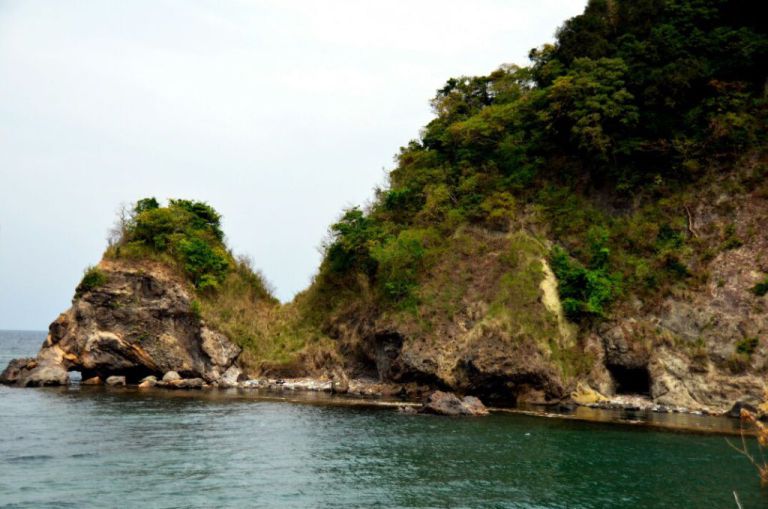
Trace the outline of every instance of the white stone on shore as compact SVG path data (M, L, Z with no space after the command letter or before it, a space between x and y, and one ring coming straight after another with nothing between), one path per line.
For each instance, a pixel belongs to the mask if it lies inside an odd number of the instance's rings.
M182 378L176 371L169 371L164 374L164 375L162 379L163 382L171 382L179 380Z
M106 379L106 384L112 386L125 386L126 384L126 380L125 376L111 376Z

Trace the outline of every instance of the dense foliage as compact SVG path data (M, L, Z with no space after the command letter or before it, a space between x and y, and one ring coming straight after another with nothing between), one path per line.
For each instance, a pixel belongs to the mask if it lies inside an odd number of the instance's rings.
M76 297L102 286L108 282L108 277L104 272L97 267L92 266L85 269L83 277L76 289Z
M119 235L110 250L115 256L132 256L163 255L179 266L199 291L216 290L234 267L235 262L223 243L223 235L220 225L220 215L210 206L202 202L179 199L171 199L166 207L161 207L156 198L147 198L138 201L126 217L122 218L119 228Z
M436 115L417 139L401 149L387 188L377 192L376 200L367 210L351 209L331 228L324 261L316 285L319 306L334 306L333 301L370 289L381 306L410 306L418 303L418 287L426 269L456 230L470 225L501 232L533 220L560 244L550 254L567 314L573 321L603 316L613 301L630 292L652 294L672 282L694 277L688 258L693 251L684 204L677 202L691 183L764 143L766 136L768 52L768 22L756 2L733 0L590 0L583 14L567 21L558 32L556 42L531 51L531 67L504 66L487 76L451 78L431 102Z

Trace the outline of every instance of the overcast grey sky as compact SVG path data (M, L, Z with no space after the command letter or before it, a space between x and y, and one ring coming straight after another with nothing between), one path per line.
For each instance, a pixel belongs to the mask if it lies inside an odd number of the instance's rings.
M586 0L385 0L124 1L0 0L0 328L43 329L68 305L85 266L98 262L118 205L147 196L192 198L209 202L222 213L229 244L238 253L250 255L285 301L307 285L319 262L318 248L329 226L345 206L365 203L393 165L393 155L431 119L429 100L450 76L486 74L503 63L526 64L528 49L552 40L557 26L582 10Z

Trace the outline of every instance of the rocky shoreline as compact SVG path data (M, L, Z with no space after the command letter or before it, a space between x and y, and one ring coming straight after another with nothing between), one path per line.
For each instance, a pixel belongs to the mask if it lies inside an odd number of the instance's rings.
M412 384L385 383L370 379L350 379L340 383L328 378L301 377L297 378L247 378L241 375L240 380L226 379L210 382L200 378L183 378L176 372L170 371L160 378L151 375L131 385L121 376L112 376L102 380L98 377L82 380L79 384L87 386L133 387L140 390L150 389L169 390L205 391L234 390L241 392L257 392L284 395L296 395L316 393L344 396L346 400L354 399L377 405L394 406L407 413L414 413L428 405L434 394L454 394L436 390L427 386ZM513 407L485 406L479 399L469 396L491 412L509 412L552 417L567 417L581 408L604 411L617 411L641 414L673 414L695 417L726 417L737 421L741 407L760 413L763 419L767 415L761 409L738 403L727 412L712 412L702 408L693 408L660 405L643 396L619 395L591 402L579 401L571 398L555 403L546 404L536 403ZM489 412L481 410L479 413L469 412L465 415L485 415ZM423 411L426 413L460 415L437 411Z
M65 386L70 384L69 372L80 372L83 386L100 385L177 390L232 389L278 393L327 393L377 401L402 402L404 407L423 405L420 409L426 413L431 398L441 390L454 391L462 396L438 397L444 413L483 414L484 404L502 408L534 408L543 413L571 413L581 408L609 411L700 416L738 416L741 409L746 408L766 418L768 405L759 405L754 391L744 394L731 387L719 386L716 405L710 399L707 405L692 398L659 398L650 386L635 394L622 393L607 381L583 380L557 391L557 396L527 386L526 375L520 373L520 380L511 388L502 374L475 385L449 384L427 377L390 376L393 360L404 356L403 352L384 348L375 355L377 367L387 367L365 377L335 365L309 372L303 377L270 377L258 372L247 372L240 360L241 347L203 321L195 309L193 292L175 273L162 265L103 261L100 267L107 276L107 282L96 288L79 287L71 308L50 324L49 333L35 358L13 359L0 375L0 383L22 387ZM473 396L483 399L479 405L461 398ZM612 357L611 366L619 361Z
M99 375L83 379L78 383L82 388L126 389L140 392L159 391L170 396L187 394L191 397L225 397L234 393L238 395L252 395L260 399L274 399L299 403L306 402L341 405L385 407L409 414L470 415L486 415L490 413L508 413L548 418L632 425L697 433L739 435L738 416L740 408L756 409L749 405L738 403L727 412L712 412L707 409L660 405L647 397L635 395L619 395L607 397L593 391L577 389L570 397L557 402L543 403L522 403L517 406L485 406L479 399L468 396L464 398L437 390L425 384L382 382L373 378L298 377L294 378L248 377L234 364L215 380L198 377L185 377L173 370L165 372L162 376L149 375L138 380L115 374L102 379ZM17 385L19 370L24 370L27 363L35 363L35 359L20 359L11 363L0 376L0 382L9 385ZM40 386L71 385L68 375L65 383L36 384ZM758 412L765 418L765 409L757 408Z

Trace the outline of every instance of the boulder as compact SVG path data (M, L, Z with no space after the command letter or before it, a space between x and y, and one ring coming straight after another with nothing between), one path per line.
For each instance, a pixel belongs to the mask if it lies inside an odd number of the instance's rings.
M191 379L179 379L167 382L164 386L173 389L202 389L205 385L205 381L201 378L193 378Z
M18 371L15 384L24 387L37 387L67 385L69 382L69 376L67 370L60 364L50 359L45 358L38 361L36 360L29 362ZM17 363L16 368L20 367Z
M436 391L429 395L428 399L420 410L421 413L427 413L439 415L455 416L462 415L471 415L475 416L486 415L489 413L486 407L478 398L470 396L464 397L463 399L452 393L440 391Z
M333 373L331 384L331 392L334 394L347 394L349 391L349 380L346 374L342 370L338 370Z
M602 394L586 384L579 383L576 388L571 394L572 401L579 405L592 405L607 401L609 400Z
M157 383L157 379L155 376L151 375L142 379L139 383L138 387L141 388L147 388L154 387Z
M240 368L233 364L224 372L218 382L220 387L224 388L237 386L240 376L241 378L242 372Z
M82 381L80 385L101 385L102 381L100 377L98 376L94 376L89 378Z
M125 386L126 384L126 377L124 376L109 376L106 380L106 384L112 386Z
M233 362L240 352L240 348L234 344L224 335L205 326L200 332L201 344L202 349L216 366L230 366Z
M163 382L174 382L182 379L182 377L175 371L169 371L164 374L164 375L162 379Z
M33 365L35 361L34 358L20 358L11 360L7 366L0 375L0 383L5 384L16 384L23 372Z
M465 396L462 401L462 405L464 409L466 414L478 416L483 415L488 415L489 412L487 408L481 401L479 398L472 396Z

